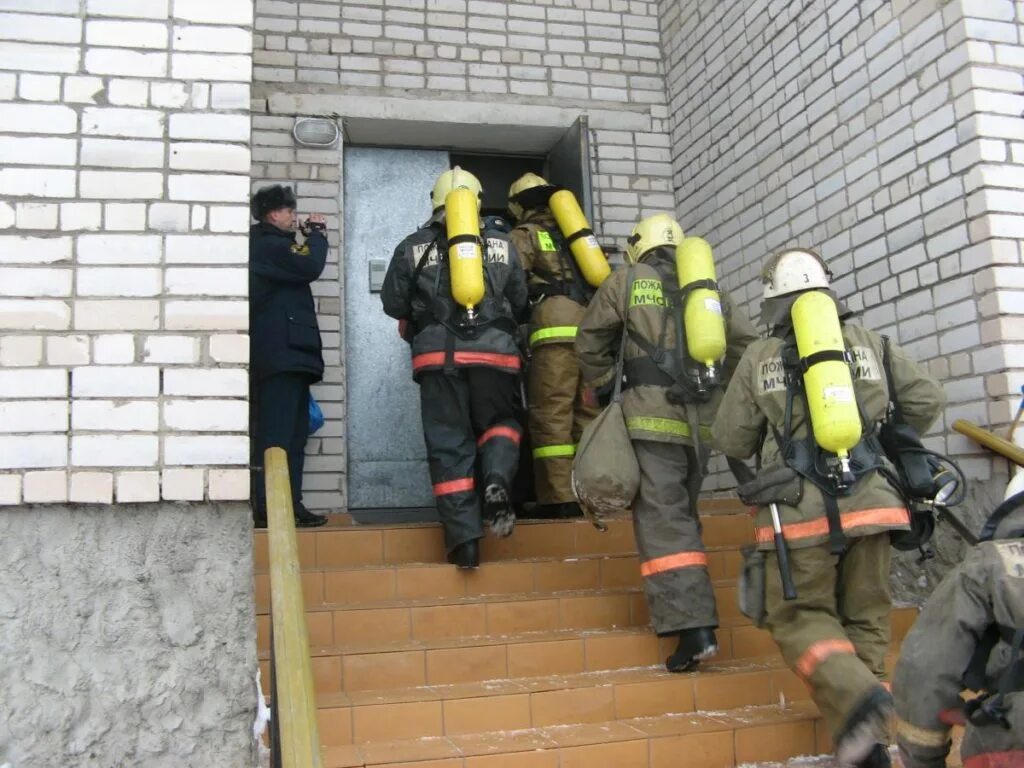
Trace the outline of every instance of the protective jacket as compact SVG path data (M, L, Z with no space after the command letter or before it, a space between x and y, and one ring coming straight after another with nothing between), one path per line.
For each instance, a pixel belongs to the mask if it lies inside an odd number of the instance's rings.
M485 220L482 229L486 295L477 308L477 321L471 325L460 324L460 308L451 297L448 244L441 211L396 247L385 278L381 295L384 311L390 316L408 323L402 336L411 343L413 376L417 378L423 371L467 367L490 367L514 373L520 369L520 357L515 339L517 325L524 317L528 304L526 281L517 254L506 233Z
M285 372L308 373L315 382L322 377L324 366L321 350L321 339L310 284L319 277L325 266L328 248L326 237L320 231L312 231L303 245L297 244L295 234L280 229L267 222L251 226L250 235L249 286L251 368L258 379Z
M1016 633L1024 631L1024 506L1016 496L1017 507L1000 524L995 539L973 547L964 559L938 586L907 635L895 669L893 690L897 716L897 739L905 768L943 768L951 745L949 724L964 707L961 690L982 688L996 694L1005 686L1009 689L1000 700L985 700L1006 722L989 722L982 709L968 721L960 750L964 768L1009 768L1024 765L1024 660L1012 646ZM1007 672L1016 657L1016 665Z
M784 463L772 431L784 432L787 391L782 349L791 341L791 328L783 326L772 337L752 343L741 359L719 409L713 428L714 442L726 455L746 459L761 449L765 472ZM863 476L853 487L851 494L837 497L838 515L846 538L866 536L894 529L909 529L909 513L899 493L876 471ZM871 435L886 414L890 398L883 367L882 336L849 322L842 328L845 344L853 359L854 392L862 414L864 435ZM946 399L938 383L897 345L890 344L891 369L905 421L923 435L941 411ZM803 479L801 499L794 505L778 504L787 545L791 548L816 546L830 538L822 492ZM807 437L809 425L803 397L793 396L791 430L794 440ZM773 536L769 509L761 506L756 517L757 540L761 549L773 549Z
M635 265L631 285L627 285L627 270L617 270L604 281L588 307L580 326L576 346L585 385L604 388L612 379L621 336L624 329L629 334L625 347L626 389L623 396L623 409L631 439L691 444L691 426L687 408L693 408L701 427L701 442L710 440L710 425L719 406L724 388L748 344L758 339L756 330L742 312L733 306L727 294L722 292L722 308L726 321L727 350L722 370L722 386L713 390L707 402L695 402L686 406L669 402L666 395L673 382L654 362L645 348L659 347L667 360L680 358L676 350L686 348L678 339L675 318L681 311L668 298L678 287L673 256L659 249ZM627 318L623 318L624 295L628 292Z

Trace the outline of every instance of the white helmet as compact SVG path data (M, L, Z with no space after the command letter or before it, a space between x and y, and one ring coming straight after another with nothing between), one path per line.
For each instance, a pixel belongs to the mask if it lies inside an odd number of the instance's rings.
M442 173L436 181L431 194L432 207L435 211L439 208L444 206L448 193L457 188L468 188L477 196L477 208L480 209L482 194L482 187L476 176L458 166Z
M832 278L831 273L819 255L813 251L805 249L790 249L776 254L769 259L762 273L763 291L763 299L769 299L788 294L807 290L828 288Z

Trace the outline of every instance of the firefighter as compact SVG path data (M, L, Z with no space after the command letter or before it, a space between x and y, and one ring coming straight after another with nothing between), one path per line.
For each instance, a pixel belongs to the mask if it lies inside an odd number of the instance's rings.
M1006 499L989 518L978 543L937 587L904 641L894 674L893 689L897 718L896 729L900 755L905 768L944 768L951 745L950 724L958 723L967 725L960 749L964 768L1007 768L1024 765L1024 623L1024 493ZM961 697L963 689L983 693L966 703Z
M515 333L528 308L525 274L500 219L478 219L482 186L472 174L457 167L440 175L431 194L433 213L426 223L396 246L381 293L385 313L399 320L405 340L411 345L413 376L420 386L421 414L433 491L444 532L448 561L464 569L479 565L479 540L483 535L480 504L494 534L507 537L515 522L508 491L516 473L522 431L519 375L521 364ZM451 191L471 189L472 212L459 211L459 221L469 221L479 234L461 233L451 244L447 227L455 217L445 212ZM465 248L481 262L476 272L459 262L454 286L449 249ZM470 295L461 281L466 274L479 287L481 300L472 308L457 303L453 296ZM472 242L480 248L473 254Z
M264 452L268 447L281 447L287 452L295 522L299 527L315 527L327 523L327 517L308 512L302 502L302 482L305 446L309 431L309 390L311 384L321 380L324 368L316 311L310 285L324 270L328 248L324 218L314 213L301 226L306 241L301 245L296 243L296 199L291 187L272 185L260 189L251 200L251 213L258 223L251 227L249 268L250 354L255 417L254 466L262 468ZM262 474L257 470L254 477L256 506L254 516L258 527L266 526L266 494Z
M565 518L581 515L571 485L571 470L577 442L584 427L597 415L597 403L583 386L573 347L579 323L594 290L582 276L548 205L548 200L557 188L535 173L526 173L510 185L508 207L516 222L511 239L527 273L531 307L528 334L530 364L527 373L528 424L532 450L535 489L539 517Z
M830 731L841 765L889 766L885 725L893 702L884 684L891 602L889 590L890 532L910 529L905 500L881 474L885 467L875 433L893 398L898 398L905 422L923 434L941 411L945 399L938 384L896 345L889 345L879 335L844 320L850 315L829 290L831 275L822 259L812 251L794 248L770 257L763 272L764 298L762 317L770 329L769 337L748 346L729 385L712 428L716 444L725 454L743 459L759 453L763 467L761 477L771 477L788 468L794 480L757 509L756 540L766 559L765 621L789 666L807 683ZM828 442L819 405L824 402L851 408L853 431L847 457L825 453L818 442ZM771 515L774 510L780 517L783 551L797 597L784 599ZM821 335L833 323L839 349L809 351L797 346L816 326ZM838 365L837 378L813 392L806 374L822 363ZM808 306L832 308L817 317L805 317L796 310ZM883 363L887 361L896 392L890 392Z
M610 390L622 334L626 334L624 369L626 382L622 405L641 474L639 493L632 507L635 533L651 620L659 636L678 636L678 646L665 665L672 672L688 671L716 652L717 611L696 509L710 435L710 424L720 399L722 383L726 381L748 343L756 339L756 330L724 293L720 295L719 325L723 323L727 342L720 384L700 393L686 359L682 305L685 299L677 277L676 249L685 239L681 228L672 216L662 213L642 219L634 228L626 252L630 268L617 270L601 285L581 320L575 346L585 384L602 392Z

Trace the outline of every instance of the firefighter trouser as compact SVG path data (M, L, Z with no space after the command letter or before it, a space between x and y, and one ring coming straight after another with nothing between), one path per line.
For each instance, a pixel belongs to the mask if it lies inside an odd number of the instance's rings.
M571 338L565 343L549 343L534 347L528 375L529 424L537 503L544 505L575 501L571 480L572 463L577 443L584 428L597 414L596 402L589 406L582 401L584 390Z
M440 519L444 528L446 551L450 553L457 545L483 536L480 506L475 480L478 475L484 487L495 482L509 489L517 469L521 429L518 413L519 390L517 376L506 372L481 367L456 369L450 373L430 370L419 375L422 421L432 485Z
M259 381L256 386L257 402L256 447L255 465L262 469L265 450L270 447L279 447L285 449L287 455L293 505L297 507L302 502L302 483L306 442L309 434L309 392L311 377L306 373L287 372L273 375ZM261 514L266 512L265 477L261 471L256 485L256 507Z
M646 596L652 623L658 635L667 635L684 629L718 626L715 599L707 565L696 504L702 481L694 449L682 444L636 440L633 444L640 471L640 488L633 505L633 520Z
M797 599L790 601L783 600L777 557L774 550L769 550L766 564L766 623L786 662L808 685L833 737L842 730L848 716L858 703L886 678L885 657L889 645L891 599L889 590L890 552L889 533L848 539L848 548L843 555L831 555L828 544L789 550L789 557Z

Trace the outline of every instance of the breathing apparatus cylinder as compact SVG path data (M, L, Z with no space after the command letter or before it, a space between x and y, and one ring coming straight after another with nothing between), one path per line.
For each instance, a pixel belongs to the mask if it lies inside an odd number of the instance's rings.
M475 318L475 308L484 298L485 290L481 239L476 195L469 188L457 187L449 192L445 199L445 216L447 236L449 244L449 261L452 298L466 309L469 319Z
M688 294L683 312L687 346L690 357L707 368L709 377L714 378L716 366L726 353L726 331L719 292L715 289L704 287L695 287ZM675 255L678 281L681 288L700 282L717 285L711 245L701 237L686 237L676 248Z
M835 301L828 294L818 291L809 291L800 296L793 304L791 314L798 352L803 370L803 380L813 435L816 443L826 451L837 454L843 478L849 478L849 451L857 445L862 435L862 426Z
M608 261L598 243L575 197L571 191L563 189L553 193L549 199L548 205L562 234L565 238L580 271L589 285L596 288L607 278L611 271Z

